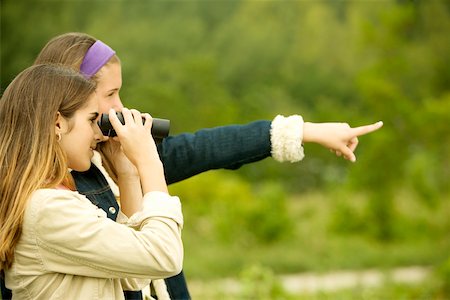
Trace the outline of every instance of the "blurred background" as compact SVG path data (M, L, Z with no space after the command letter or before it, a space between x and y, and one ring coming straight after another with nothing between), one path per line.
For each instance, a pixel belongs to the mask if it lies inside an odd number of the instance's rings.
M121 97L126 106L149 112L154 116L171 119L171 135L229 124L243 124L259 119L272 119L278 114L301 114L305 120L314 122L341 121L356 126L383 120L385 125L379 132L361 138L356 154L359 160L353 164L336 157L320 146L305 144L306 157L300 164L278 163L269 158L234 171L211 171L171 186L170 191L182 197L184 213L185 272L194 299L394 299L449 299L450 291L450 129L450 2L441 0L418 1L153 1L23 1L1 0L1 92L20 71L31 65L42 47L54 36L71 31L86 32L110 45L122 60L123 78ZM341 290L322 290L299 293L287 288L282 279L286 274L325 274L339 270L387 270L412 266L429 269L423 281L412 285L396 281L386 275L381 285L370 287L358 285ZM235 290L217 282L225 278L232 279L240 287Z

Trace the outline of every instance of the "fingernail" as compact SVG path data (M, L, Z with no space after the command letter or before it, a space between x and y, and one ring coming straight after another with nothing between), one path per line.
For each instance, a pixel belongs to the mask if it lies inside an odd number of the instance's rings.
M379 121L378 123L377 121L377 125L383 125L383 121Z

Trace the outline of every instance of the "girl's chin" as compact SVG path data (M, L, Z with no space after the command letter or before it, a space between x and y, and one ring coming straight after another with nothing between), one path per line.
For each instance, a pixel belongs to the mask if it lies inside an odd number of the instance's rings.
M80 165L72 167L69 167L70 169L71 170L79 172L84 172L89 170L91 166L91 161L89 161L89 163L85 165Z

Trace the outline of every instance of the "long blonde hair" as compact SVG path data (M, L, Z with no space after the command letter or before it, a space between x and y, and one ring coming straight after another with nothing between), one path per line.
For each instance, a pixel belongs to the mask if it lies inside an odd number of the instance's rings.
M55 124L58 112L66 119L70 120L78 109L82 108L95 90L95 83L85 78L77 72L69 68L55 65L36 65L26 69L17 76L6 89L0 101L0 233L0 270L9 268L13 261L15 247L20 238L24 214L27 202L33 192L40 188L54 187L63 182L68 177L68 169L65 155L57 140L55 129Z

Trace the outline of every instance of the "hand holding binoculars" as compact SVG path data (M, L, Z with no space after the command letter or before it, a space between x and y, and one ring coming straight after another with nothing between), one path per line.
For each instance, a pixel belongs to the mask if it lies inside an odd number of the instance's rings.
M165 119L153 118L152 126L151 130L151 134L155 141L156 142L161 142L163 138L167 137L169 133L170 127L170 120ZM117 135L111 123L110 122L108 114L102 114L100 120L99 119L98 124L104 136L113 137ZM121 112L116 112L116 114L121 123L125 124L124 118Z

